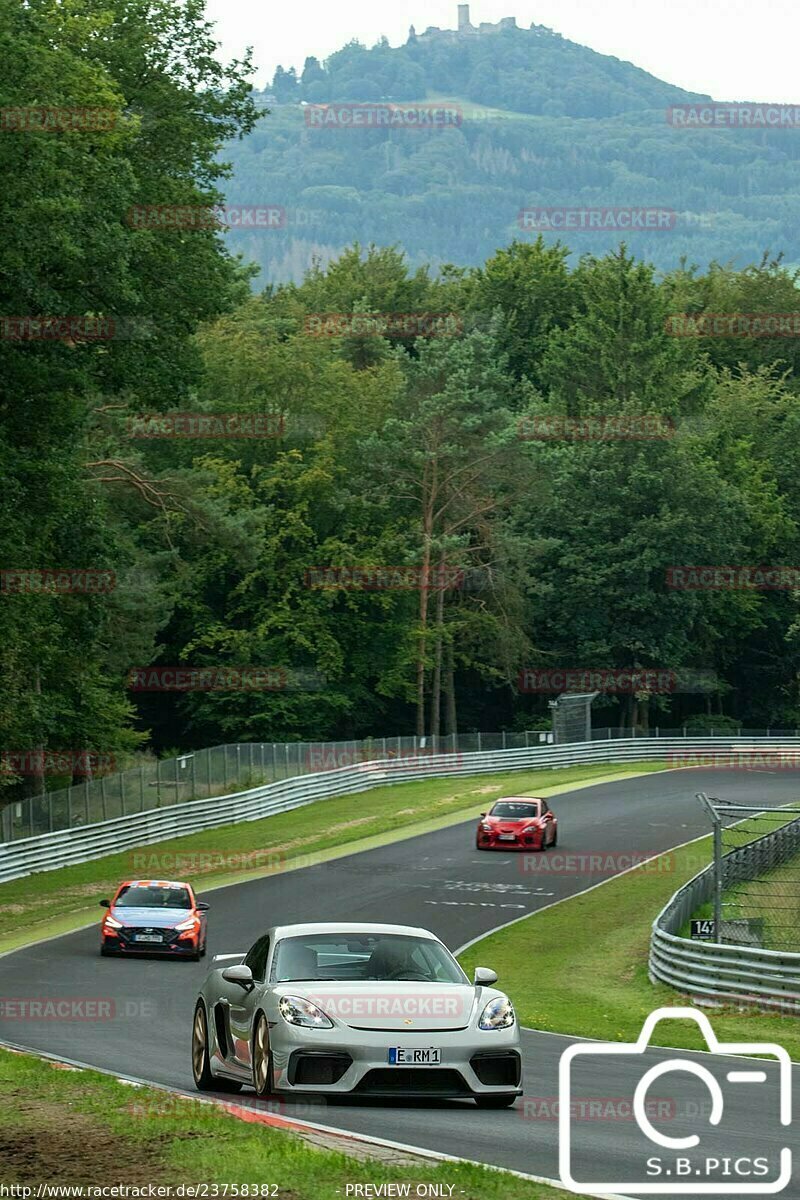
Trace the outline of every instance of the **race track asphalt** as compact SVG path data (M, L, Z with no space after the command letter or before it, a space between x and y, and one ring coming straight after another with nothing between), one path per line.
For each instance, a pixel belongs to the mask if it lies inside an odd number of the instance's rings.
M709 832L708 821L694 794L703 790L734 802L776 806L800 799L800 771L714 771L700 769L664 772L575 789L552 800L560 825L558 854L574 856L577 870L550 873L522 871L519 854L475 852L473 821L304 869L278 874L210 892L209 955L245 951L265 927L278 923L319 920L384 921L429 927L455 950L483 933L607 879L608 854L624 866L624 855L650 856ZM0 1040L191 1092L190 1048L191 1014L207 963L100 959L97 929L80 931L0 958L0 999L83 998L109 1001L107 1018L95 1021L11 1019L0 1014ZM425 1104L363 1100L332 1103L283 1102L285 1115L554 1179L558 1178L558 1127L555 1117L559 1058L573 1038L525 1030L522 1034L525 1096L512 1110L478 1111L470 1101L433 1101ZM665 1124L658 1126L671 1137L702 1133L712 1156L769 1155L771 1163L779 1146L799 1147L794 1127L782 1130L778 1122L777 1071L768 1068L766 1083L730 1083L724 1078L731 1061L718 1056L681 1055L707 1065L724 1086L725 1116L718 1130L707 1125L707 1089L691 1076L671 1076L652 1086ZM597 1180L630 1180L648 1152L643 1137L617 1101L632 1097L642 1067L624 1059L585 1065L578 1095L614 1101L602 1120L580 1120L575 1124L579 1178L591 1168ZM796 1172L783 1197L800 1200L800 1177ZM655 1049L645 1056L648 1066L671 1056ZM736 1195L732 1180L720 1194ZM800 1068L793 1070L795 1089L800 1082Z

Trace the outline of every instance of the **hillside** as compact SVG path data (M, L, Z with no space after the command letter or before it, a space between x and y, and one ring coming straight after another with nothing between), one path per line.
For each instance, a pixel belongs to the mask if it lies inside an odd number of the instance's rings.
M457 32L433 29L419 35L412 30L405 45L392 49L385 40L369 49L353 41L322 63L310 56L300 77L279 67L272 88L277 102L306 102L410 100L430 92L450 93L479 104L544 116L605 117L703 98L663 82L631 64L571 42L545 26L516 27L510 18L496 26L463 24Z
M353 242L402 245L412 263L475 265L516 237L531 237L519 225L519 210L535 206L667 208L676 212L669 229L632 231L628 239L635 252L667 270L683 256L703 266L715 259L742 265L782 251L790 264L800 261L795 215L800 197L800 167L795 130L678 129L667 123L666 108L703 99L657 79L633 65L579 46L546 28L495 27L482 31L444 31L415 35L402 47L347 45L322 64L309 57L300 76L279 68L272 89L257 99L269 111L250 135L225 150L235 167L227 195L233 204L280 205L286 210L284 227L230 234L231 248L262 266L255 286L301 278L315 255L325 262ZM307 105L331 103L430 103L444 100L462 110L460 124L428 133L400 129L310 128ZM588 231L565 236L574 254L603 253L621 240L615 231Z

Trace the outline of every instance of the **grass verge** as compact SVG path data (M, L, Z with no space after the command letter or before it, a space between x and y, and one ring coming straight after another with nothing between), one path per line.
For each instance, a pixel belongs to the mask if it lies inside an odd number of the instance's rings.
M635 1041L648 1014L658 1007L687 1002L668 986L650 983L647 970L651 922L673 893L712 859L710 836L666 854L587 893L562 901L484 938L459 956L463 967L470 974L476 965L492 966L512 998L522 1025L542 1030L609 1041ZM800 1060L800 1038L795 1017L759 1013L755 1010L728 1007L708 1011L715 1031L722 1041L767 1041L781 1043L795 1060ZM705 1049L694 1023L673 1021L658 1024L653 1041L662 1046L692 1049Z
M753 879L745 880L724 892L722 903L722 920L743 919L751 922L762 946L768 950L796 952L800 922L800 897L797 886L799 857L795 855ZM688 938L692 919L714 919L714 907L711 901L699 906L678 932ZM728 834L739 826L741 835L737 849L762 835L764 830L748 828L748 819L729 827ZM771 832L797 819L795 810L780 820L780 810L770 810Z
M259 820L232 825L133 849L75 866L41 873L0 885L0 953L40 938L61 934L87 924L98 915L98 900L109 895L124 878L186 878L202 891L283 870L306 866L469 819L501 795L512 793L558 794L577 784L634 776L665 768L663 763L642 763L619 767L599 765L442 779L429 779L382 787L354 796L344 796Z
M321 1147L282 1130L238 1120L222 1108L178 1098L157 1090L129 1087L110 1077L90 1071L62 1070L34 1057L0 1050L0 1156L3 1183L34 1187L41 1183L63 1186L112 1186L177 1188L181 1185L239 1185L239 1196L277 1196L285 1200L342 1200L348 1185L410 1184L413 1196L417 1184L445 1185L438 1194L459 1196L463 1200L561 1200L564 1191L469 1164L442 1163L349 1142L345 1145L360 1146L359 1157ZM482 1120L478 1111L465 1114L465 1120Z

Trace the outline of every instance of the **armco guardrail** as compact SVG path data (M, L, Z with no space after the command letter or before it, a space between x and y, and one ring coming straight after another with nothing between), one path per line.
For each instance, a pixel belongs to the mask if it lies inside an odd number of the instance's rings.
M800 757L800 738L765 739L747 750L740 739L630 738L473 753L420 754L415 758L370 761L332 771L290 778L231 795L195 800L11 842L0 845L0 883L40 871L87 861L128 848L147 845L210 828L257 819L344 794L366 791L373 787L433 776L464 775L598 763L623 763L672 758L675 765L693 765L703 761L734 763L741 754Z
M715 885L712 865L676 892L654 922L651 937L649 971L652 979L665 983L698 1001L742 1003L800 1013L800 954L748 946L694 940L679 936L678 932L698 908L712 899ZM787 850L800 853L800 818L724 856L723 864L735 869L736 882L755 878L784 860Z
M144 812L192 800L224 796L294 777L376 760L414 758L422 754L478 752L532 747L555 740L551 731L463 733L438 737L401 736L330 742L233 743L187 752L175 758L147 759L129 769L85 779L69 787L37 791L24 797L15 796L11 788L0 789L0 844Z
M174 758L156 759L148 757L126 770L86 778L72 786L49 790L42 786L21 797L14 787L0 788L0 843L9 842L193 800L222 796L304 774L310 774L369 761L443 753L478 753L584 740L583 735L565 739L551 731L463 732L433 737L395 736L331 742L236 743L189 751ZM690 735L685 725L681 730L652 728L645 732L610 728L595 728L589 740L703 738L729 739L735 735L697 729ZM800 737L800 730L738 730L740 743L747 739ZM43 775L47 750L30 752L34 761L41 754Z

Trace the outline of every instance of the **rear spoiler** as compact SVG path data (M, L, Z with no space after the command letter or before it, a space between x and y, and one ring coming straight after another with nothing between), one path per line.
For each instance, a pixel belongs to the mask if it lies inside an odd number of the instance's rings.
M242 953L224 954L218 954L213 956L212 963L234 960L243 960L246 956L246 952L240 952Z

